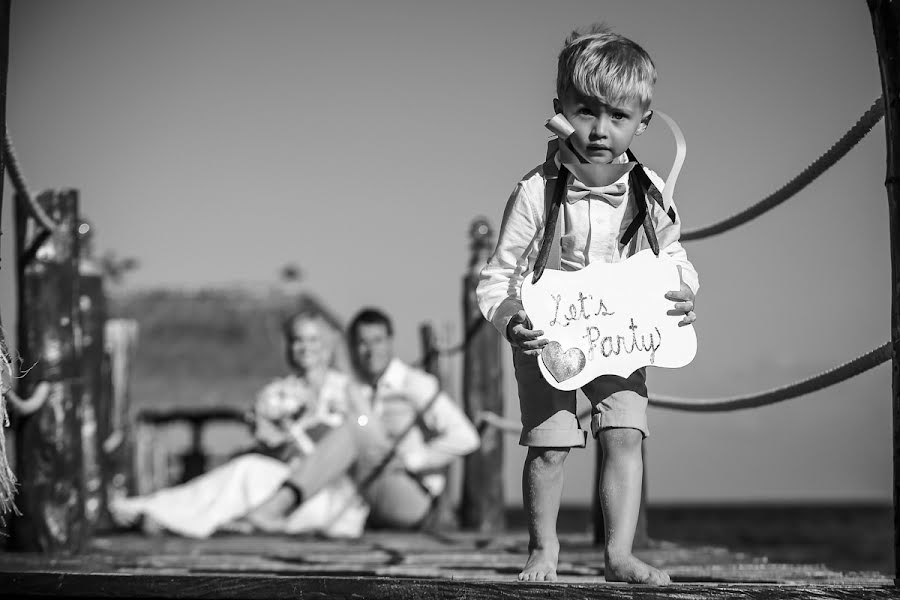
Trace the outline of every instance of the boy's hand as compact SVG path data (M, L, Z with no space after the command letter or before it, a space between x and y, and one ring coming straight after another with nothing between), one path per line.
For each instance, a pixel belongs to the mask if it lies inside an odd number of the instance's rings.
M694 306L695 296L693 291L686 285L682 279L679 291L671 291L664 294L667 299L675 301L674 309L666 312L670 315L684 314L684 318L679 322L679 326L684 326L693 323L696 319L696 315L694 311ZM681 275L681 268L678 266L679 276Z
M529 355L537 355L541 353L541 350L549 341L541 337L544 331L531 329L532 325L524 310L520 310L511 318L507 326L507 338L514 347L522 350Z

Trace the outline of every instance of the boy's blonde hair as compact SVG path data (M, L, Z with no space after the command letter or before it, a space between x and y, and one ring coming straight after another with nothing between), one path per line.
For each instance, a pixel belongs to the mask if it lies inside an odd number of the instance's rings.
M657 74L655 66L649 55L640 45L625 37L614 33L604 24L596 24L586 31L573 31L568 37L558 59L557 86L557 97L561 99L566 93L573 89L582 95L597 98L608 104L618 104L635 98L639 99L644 109L649 107Z

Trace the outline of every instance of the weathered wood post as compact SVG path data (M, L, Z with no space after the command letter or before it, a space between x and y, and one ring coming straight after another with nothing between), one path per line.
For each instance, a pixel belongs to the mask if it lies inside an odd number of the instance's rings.
M442 376L440 366L440 354L438 348L436 332L432 323L424 321L419 328L423 370L437 377L442 387L446 384ZM451 530L459 528L459 519L454 508L450 491L450 466L446 470L448 485L443 493L437 498L436 503L426 527L432 530Z
M84 513L81 418L79 407L82 397L81 369L79 347L75 339L78 295L78 193L74 190L44 192L37 198L38 204L58 223L55 231L37 248L28 232L23 197L16 195L16 230L18 269L18 347L23 361L24 375L19 381L19 396L28 397L38 382L44 381L50 384L49 398L39 410L17 420L15 431L17 474L20 484L18 506L23 514L13 520L11 534L14 547L24 550L51 552L73 552L82 548L88 535Z
M421 324L419 330L422 355L422 369L440 379L441 377L439 366L439 355L436 340L436 334L433 326L429 321Z
M105 352L104 331L107 314L103 283L102 270L93 255L93 231L89 222L82 220L78 229L79 241L78 328L82 361L83 395L81 403L83 465L85 504L85 517L90 528L107 528L113 524L108 511L106 495L107 480L100 442L108 437L108 399L104 394L103 372Z
M494 245L492 228L485 218L476 218L470 226L470 258L467 272L463 280L463 321L465 328L465 344L463 372L463 403L468 416L478 424L481 411L489 411L501 416L504 411L501 362L504 341L496 330L485 321L476 302L475 290L481 268L487 262ZM481 447L466 457L461 512L463 527L485 532L505 530L506 522L503 488L503 453L504 433L500 428L482 426L478 427L481 433Z
M105 357L103 374L105 390L104 395L108 396L106 420L103 426L109 433L100 441L103 452L104 470L107 474L107 503L113 499L137 494L149 490L139 489L136 475L135 454L135 435L137 430L131 408L130 397L130 384L132 358L137 344L138 334L138 323L131 319L107 319L104 329Z
M900 586L900 128L900 46L900 3L896 0L868 0L878 57L885 108L885 121L887 160L885 184L888 198L891 259L892 306L891 311L891 340L893 352L892 373L893 445L893 463L894 467L893 484L895 584Z

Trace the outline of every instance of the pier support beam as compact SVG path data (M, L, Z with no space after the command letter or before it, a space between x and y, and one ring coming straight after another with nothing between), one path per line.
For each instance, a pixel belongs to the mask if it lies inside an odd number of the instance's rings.
M885 107L885 121L887 156L886 178L885 183L888 201L891 256L891 286L892 294L891 317L891 342L893 351L892 372L893 448L894 559L895 563L895 586L900 582L900 185L900 129L900 38L900 0L868 0L878 57Z

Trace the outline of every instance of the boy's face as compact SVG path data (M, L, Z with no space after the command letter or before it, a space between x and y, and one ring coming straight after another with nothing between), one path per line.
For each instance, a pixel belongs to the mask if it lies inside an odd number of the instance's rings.
M613 105L607 104L596 98L582 95L571 89L560 99L554 99L554 108L558 113L562 113L574 128L574 132L569 139L576 150L590 162L601 164L607 164L627 150L631 144L635 135L642 132L652 116L652 111L644 109L638 98Z

